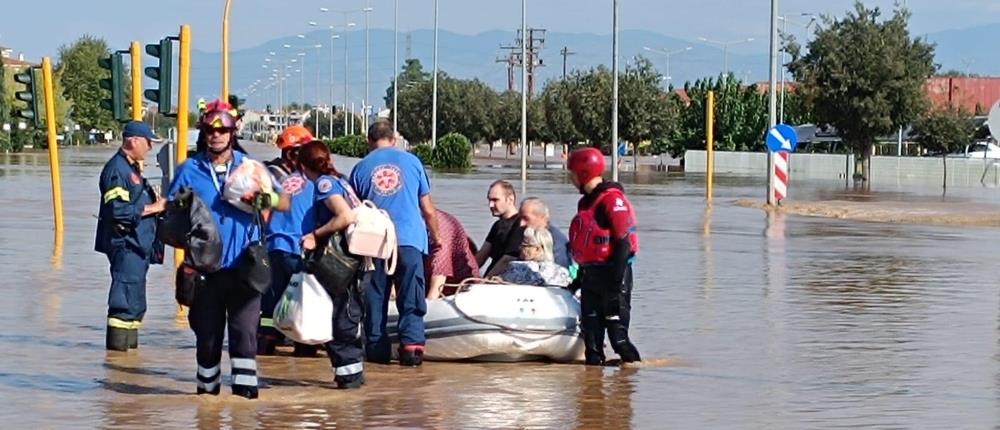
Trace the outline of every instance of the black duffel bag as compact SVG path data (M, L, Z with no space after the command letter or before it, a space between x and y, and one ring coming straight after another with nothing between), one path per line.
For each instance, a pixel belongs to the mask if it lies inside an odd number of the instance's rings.
M343 236L339 231L323 241L318 241L316 249L305 254L304 265L306 272L314 275L331 297L343 294L351 287L357 283L359 270L361 263L360 259L346 251L347 247Z
M186 263L182 263L178 268L176 272L175 283L175 298L178 304L190 307L193 303L198 290L204 287L205 283L205 275L196 269Z
M255 210L253 224L247 231L248 245L241 255L238 264L238 272L241 280L253 291L260 294L266 293L270 288L272 275L261 214L260 210ZM252 231L255 226L259 232L257 239L253 239Z
M175 248L185 250L185 263L204 273L212 273L217 271L221 268L222 246L220 235L213 216L207 205L190 189L186 187L176 193L173 199L167 203L165 211L157 218L157 238L164 243Z

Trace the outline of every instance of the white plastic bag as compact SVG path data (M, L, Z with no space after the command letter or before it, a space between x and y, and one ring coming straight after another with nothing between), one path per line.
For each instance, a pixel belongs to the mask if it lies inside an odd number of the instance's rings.
M270 173L264 165L256 160L244 159L242 163L231 173L224 184L223 197L229 203L243 211L250 213L254 213L254 208L250 205L242 201L243 198L252 196L254 193L259 192L270 193L273 189Z
M314 345L326 343L333 339L332 326L332 318L334 310L333 302L326 291L314 276L306 273L300 273L293 275L287 288L275 308L273 314L273 319L275 327L286 336L299 343Z

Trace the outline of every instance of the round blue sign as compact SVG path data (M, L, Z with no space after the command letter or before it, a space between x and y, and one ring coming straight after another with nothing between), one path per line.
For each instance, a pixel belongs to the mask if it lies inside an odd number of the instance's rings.
M782 151L793 152L797 146L798 138L794 128L785 124L778 124L769 130L766 139L766 144L769 150L773 152L778 152Z

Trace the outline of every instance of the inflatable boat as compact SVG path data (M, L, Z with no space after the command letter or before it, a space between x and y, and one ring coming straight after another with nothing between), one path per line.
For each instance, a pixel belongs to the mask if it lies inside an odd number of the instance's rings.
M578 326L580 311L579 301L565 288L483 283L460 286L456 294L427 302L427 312L425 316L426 346L424 359L432 361L494 361L501 362L534 361L571 362L583 360L583 345ZM393 303L389 305L388 332L394 343L398 342L397 331L398 314Z

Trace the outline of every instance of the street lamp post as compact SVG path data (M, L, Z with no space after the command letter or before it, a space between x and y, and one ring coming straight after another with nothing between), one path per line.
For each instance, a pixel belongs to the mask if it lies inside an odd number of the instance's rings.
M664 55L666 59L666 74L665 79L669 81L672 80L671 70L670 66L671 66L670 60L671 56L675 55L689 51L694 48L689 46L684 48L671 51L656 49L648 47L642 48L647 51L659 54Z
M526 194L527 180L527 153L528 149L527 132L527 73L529 57L527 54L527 39L529 36L527 29L526 0L522 0L521 52L521 63L522 68L521 75L521 181L522 195Z
M432 88L432 103L431 148L436 147L437 129L437 101L438 79L438 0L434 0L433 37L433 65Z
M703 37L699 37L698 40L706 43L722 47L724 52L724 73L729 74L728 52L729 46L737 44L746 43L756 40L752 37L738 40L726 41L719 41L713 40Z
M393 124L393 128L394 132L398 132L398 77L399 71L398 56L398 0L394 0L394 23L393 27L394 37L394 63L392 80L393 78L393 104L392 108Z
M613 0L613 49L612 72L613 76L612 97L612 140L611 144L612 162L612 181L617 182L619 177L618 164L618 122L619 88L619 78L618 74L619 62L619 0Z
M785 75L787 67L783 64L782 64L780 72L780 90L779 113L779 122L784 124L784 107L786 88L786 82ZM777 16L781 23L782 28L781 32L787 34L786 28L788 22L798 25L803 25L807 34L809 28L815 23L817 16L811 13L801 13L800 16L806 17L810 17L810 21L806 24L801 24L789 19L785 16ZM781 58L783 63L786 58L787 53L783 46L781 48Z
M370 93L370 34L369 15L374 9L371 7L366 7L361 10L363 11L365 20L365 99L362 105L362 110L365 120L364 122L367 126L368 110L366 106L371 104ZM361 131L367 134L367 129Z

